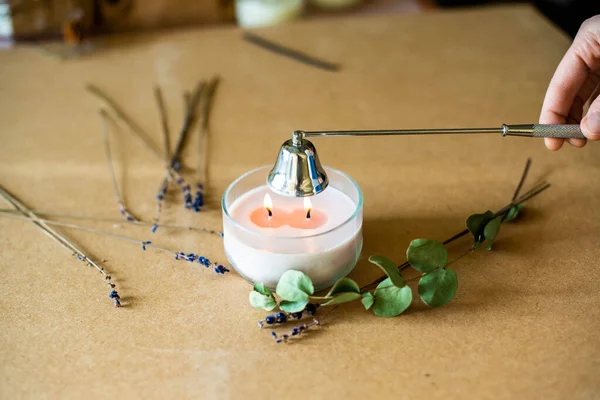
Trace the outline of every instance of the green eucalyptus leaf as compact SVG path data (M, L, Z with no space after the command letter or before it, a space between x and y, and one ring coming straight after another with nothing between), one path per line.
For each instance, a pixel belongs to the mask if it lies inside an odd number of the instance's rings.
M298 312L304 310L309 301L307 298L306 300L300 301L292 301L282 300L279 305L279 307L282 311L291 312Z
M494 213L489 210L482 214L474 214L468 217L466 221L466 225L468 229L473 235L476 243L480 243L484 241L484 229L488 222L494 218Z
M303 301L308 300L308 296L314 294L314 288L311 279L305 274L299 271L292 270L288 270L280 278L276 288L276 293L283 299L294 302L297 301Z
M412 289L408 286L398 287L393 284L389 277L378 285L374 293L374 301L372 305L372 308L375 315L383 317L393 317L398 315L405 311L410 306L412 299Z
M360 293L360 288L356 282L349 278L344 277L337 280L329 292L326 297L331 297L336 294L341 293L347 292Z
M271 290L266 287L265 286L264 284L260 282L256 282L253 286L253 290L263 295L269 296L273 296L273 294Z
M424 239L414 239L410 244L407 250L407 260L412 267L423 273L431 272L435 269L444 267L448 259L448 253L443 244L440 242L434 240Z
M273 310L277 305L275 300L272 295L266 295L262 294L257 291L252 291L249 295L249 299L250 303L253 307L258 308L269 311Z
M486 240L488 244L488 250L491 250L493 242L494 242L500 229L502 221L502 217L498 216L490 221L484 228L484 235Z
M425 275L419 280L418 291L421 298L424 303L431 307L438 307L448 303L454 296L458 287L457 274L451 269L447 268L437 270L429 274Z
M350 302L362 297L360 293L352 292L346 292L344 293L340 293L338 294L332 299L321 305L326 306L340 304Z
M369 292L363 293L361 301L366 310L368 310L370 309L374 302L374 298L372 294Z
M510 208L505 217L504 221L511 221L515 219L516 219L520 212L524 207L522 204L516 204L516 205Z
M401 287L405 286L404 280L401 275L396 264L392 261L384 257L375 255L369 257L369 261L382 269L391 281L394 286Z

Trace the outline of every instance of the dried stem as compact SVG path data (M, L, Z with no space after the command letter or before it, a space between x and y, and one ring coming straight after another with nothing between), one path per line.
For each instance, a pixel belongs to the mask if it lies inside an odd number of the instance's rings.
M340 66L308 55L301 52L271 41L249 32L244 32L242 38L247 41L273 53L288 57L296 61L321 69L334 72L339 70Z
M190 186L186 184L183 179L177 172L181 167L179 159L182 149L191 126L195 118L195 110L200 100L206 84L201 80L196 86L193 94L184 93L185 109L184 121L178 137L177 144L170 160L167 160L167 172L163 178L156 196L157 204L152 229L153 234L158 229L163 202L172 178L175 175L176 182L182 191L184 198L185 207L189 209L193 206L191 195Z
M173 251L153 244L149 241L145 241L96 229L73 224L39 218L33 214L33 216L28 216L25 214L22 216L7 214L0 214L1 215L10 218L31 221L47 227L47 225L52 225L79 230L102 235L136 244L141 245L143 250L147 248L153 248L159 251L168 253L175 256L176 259L182 259L193 262L198 259L198 256L192 253L188 253ZM207 268L210 264L208 260L208 265L204 264ZM99 270L106 275L103 269ZM219 265L215 263L215 268ZM224 267L220 266L222 271ZM214 271L218 273L224 273L221 272ZM93 262L92 265L96 266Z
M86 88L89 92L103 100L116 116L130 128L131 132L143 142L151 152L164 162L164 167L167 172L167 181L166 185L162 185L157 196L157 201L162 201L166 192L166 187L169 181L174 178L181 189L186 200L186 207L191 209L191 194L189 194L189 185L186 185L184 180L172 165L171 162L163 160L163 156L145 132L130 118L126 115L118 105L97 87L89 83ZM152 228L154 232L158 226L155 222ZM163 191L163 187L165 187L164 192L161 199L158 199Z
M120 213L129 221L137 221L137 218L134 217L125 206L121 195L118 186L111 153L109 139L109 129L110 117L104 109L101 109L100 112L102 124L102 131L106 157L107 159L107 163L110 174L114 192L115 193L116 201L120 209Z
M120 223L124 222L129 224L143 226L150 226L154 224L151 222L141 220L133 221L123 221L122 219L118 219L80 215L33 210L31 211L39 216L63 218L79 220L83 220L103 222L114 223ZM218 235L219 237L223 237L223 233L219 231L196 227L166 224L161 226L166 228L187 230ZM16 210L6 209L0 209L0 213L11 214L15 214Z
M13 217L26 219L34 223L35 226L61 246L87 265L92 266L104 276L108 286L111 290L110 296L114 301L116 308L121 306L120 298L118 294L114 289L115 285L111 281L111 276L101 267L73 243L65 237L57 232L49 226L45 220L41 219L30 209L23 204L17 199L0 186L0 194L22 217L12 215Z
M143 131L141 127L125 114L123 110L115 102L96 86L92 84L87 84L85 88L90 93L101 99L115 115L131 129L144 143L150 150L160 158L161 157L160 153L153 142L152 142L147 134Z
M184 96L190 98L185 100L186 106L186 111L175 149L171 157L170 166L176 170L180 170L180 155L191 127L196 118L196 109L201 99L206 86L205 81L199 81L196 86L192 95Z
M161 88L157 85L154 89L155 98L157 103L157 108L158 108L163 137L164 153L165 162L168 162L170 159L170 142L169 140L170 134L169 130L167 113Z
M204 190L207 178L208 162L207 142L209 127L209 118L212 107L214 97L220 78L217 76L211 79L207 86L206 92L202 106L201 113L201 117L199 130L198 153L198 165L196 173L197 174L196 193L194 198L193 209L197 212L203 208L204 204Z

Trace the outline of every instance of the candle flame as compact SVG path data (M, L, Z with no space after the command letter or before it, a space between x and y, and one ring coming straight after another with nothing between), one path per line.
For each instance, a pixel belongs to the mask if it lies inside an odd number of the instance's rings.
M306 216L307 219L311 218L310 217L311 212L312 208L312 204L311 201L309 197L304 197L304 208L307 213Z
M312 205L311 201L309 197L304 197L304 207L305 211L308 211L312 209Z
M264 208L268 211L269 217L273 214L272 213L273 203L271 197L267 192L264 197L264 202L263 200Z

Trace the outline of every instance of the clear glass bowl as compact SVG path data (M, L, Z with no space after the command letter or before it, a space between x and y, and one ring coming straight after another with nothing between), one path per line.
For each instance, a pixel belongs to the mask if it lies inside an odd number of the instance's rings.
M313 231L285 233L256 228L247 222L247 213L236 212L252 197L257 207L261 207L263 192L272 196L276 212L277 202L296 201L302 203L303 199L285 198L274 193L266 187L266 178L272 166L264 166L244 174L232 183L225 192L222 199L224 245L226 255L231 265L242 277L251 282L261 282L270 288L274 288L282 274L288 270L298 270L307 274L312 280L316 290L328 287L338 279L350 273L356 264L362 248L363 197L361 189L355 181L347 175L333 168L325 167L329 180L329 187L321 194L311 197L321 212L335 217L330 224Z

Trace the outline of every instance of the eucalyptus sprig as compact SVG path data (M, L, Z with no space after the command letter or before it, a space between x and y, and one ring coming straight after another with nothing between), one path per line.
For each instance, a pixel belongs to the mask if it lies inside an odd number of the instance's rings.
M413 300L413 290L409 284L417 281L417 293L422 302L431 307L440 307L450 302L456 294L458 287L458 275L449 266L480 248L483 243L487 243L487 249L491 250L503 223L516 219L523 207L522 203L530 199L548 188L550 184L543 182L519 197L520 191L528 172L531 163L529 159L511 202L496 212L489 211L469 216L466 221L466 229L443 242L429 239L416 239L411 241L406 251L406 262L399 266L388 258L376 255L369 258L370 262L381 269L385 275L375 281L361 287L353 280L347 277L339 278L324 296L315 296L313 284L310 277L300 271L291 270L284 273L279 280L274 294L261 283L256 283L249 297L251 306L269 311L278 307L281 311L266 318L258 325L284 323L293 318L300 319L309 306L316 310L315 306L335 306L360 300L365 310L372 310L377 317L393 317L401 314L408 309ZM448 252L445 245L469 233L473 235L473 242L463 254L450 261ZM309 324L303 329L293 329L283 340L275 334L278 343L287 341L290 335L295 336L304 333L308 327L319 324ZM411 268L419 273L417 277L405 279L402 272L407 268ZM275 293L280 300L278 304Z

